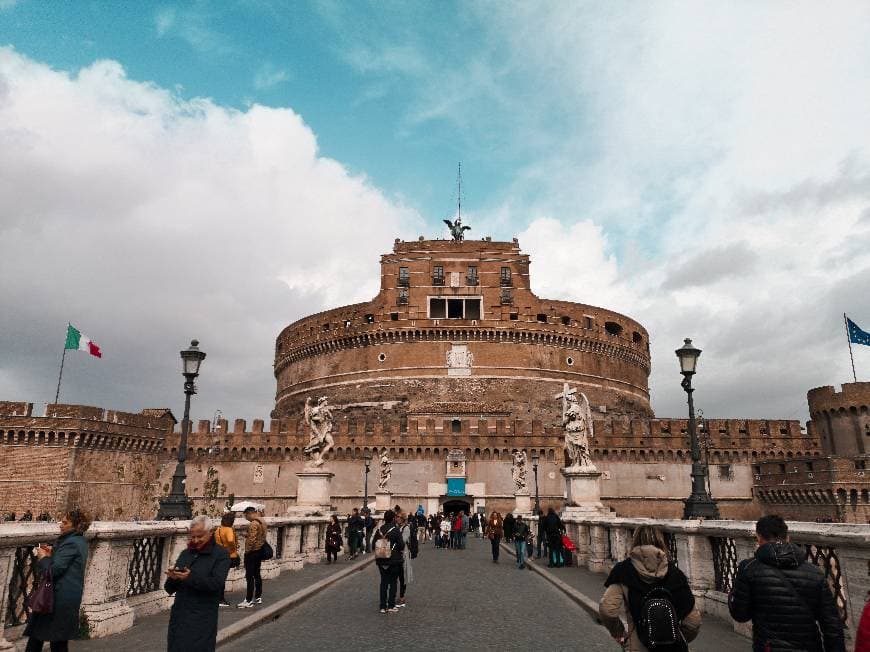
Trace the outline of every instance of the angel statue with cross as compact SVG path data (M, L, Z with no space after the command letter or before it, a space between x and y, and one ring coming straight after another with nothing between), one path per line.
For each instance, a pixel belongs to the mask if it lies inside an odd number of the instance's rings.
M457 242L462 242L464 239L464 231L471 230L471 227L463 225L461 219L461 215L458 215L456 220L452 221L448 219L443 220L445 224L449 227L453 240Z
M595 471L596 470L589 453L589 441L593 434L593 425L589 401L583 393L579 393L579 399L575 388L570 388L565 382L563 392L554 398L562 400L562 423L564 430L565 440L564 444L567 468Z

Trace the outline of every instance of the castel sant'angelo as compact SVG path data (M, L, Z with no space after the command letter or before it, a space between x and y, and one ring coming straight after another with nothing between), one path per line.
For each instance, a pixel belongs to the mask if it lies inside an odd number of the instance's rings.
M537 481L541 504L560 506L565 500L562 408L558 398L567 386L588 397L594 428L588 451L601 474L601 501L619 515L680 517L690 486L690 447L686 419L656 418L649 402L650 335L639 321L604 308L537 296L531 290L531 263L518 242L461 239L408 241L395 241L392 251L381 256L380 291L371 301L336 308L296 320L277 335L274 364L277 388L271 420L195 423L188 442L187 489L198 512L218 513L230 497L265 502L269 516L283 513L295 504L299 472L310 433L303 416L307 399L326 399L332 410L334 447L325 465L333 474L332 503L341 513L363 503L366 455L373 457L367 487L371 498L378 482L378 455L385 450L393 462L389 487L394 501L431 512L444 507L509 511L515 504L511 469L514 450L538 460ZM44 416L35 416L30 403L0 402L1 511L55 512L65 505L87 503L103 518L152 518L173 471L179 439L178 425L169 410L150 409L136 415L82 406L49 405ZM752 518L770 511L808 520L819 518L865 522L868 516L868 484L864 474L870 430L870 383L852 383L839 392L828 386L809 392L811 420L804 429L797 420L708 419L701 424L711 491L724 518Z

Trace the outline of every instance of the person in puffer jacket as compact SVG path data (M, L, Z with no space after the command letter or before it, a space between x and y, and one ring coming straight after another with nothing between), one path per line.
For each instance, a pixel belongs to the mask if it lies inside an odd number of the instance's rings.
M816 566L806 561L806 552L804 548L790 542L786 523L780 516L770 515L761 518L756 524L757 548L754 558L742 561L739 566L729 598L729 612L737 622L753 621L753 652L782 652L800 650L807 652L845 652L844 630L834 599L823 572Z

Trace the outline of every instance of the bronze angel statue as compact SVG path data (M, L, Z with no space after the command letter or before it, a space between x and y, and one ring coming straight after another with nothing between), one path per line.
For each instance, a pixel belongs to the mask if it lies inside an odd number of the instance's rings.
M471 227L462 225L461 216L457 216L457 220L453 221L446 219L442 220L449 228L454 241L459 242L464 241L464 231L471 230Z

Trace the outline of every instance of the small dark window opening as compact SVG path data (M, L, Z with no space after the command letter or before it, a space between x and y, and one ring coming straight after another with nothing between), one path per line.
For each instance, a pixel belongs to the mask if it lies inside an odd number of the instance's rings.
M811 462L806 462L806 470L808 471L812 471L814 470L813 463Z
M778 463L778 469L780 473L786 473L786 466L784 463L780 463L779 465Z
M322 326L322 330L324 331L328 331L330 327L330 324L328 323L324 323Z
M632 339L635 344L639 344L643 342L643 338L639 332L635 331L634 331L632 335Z
M510 313L509 318L510 320L514 320L515 321L519 319L518 313Z
M614 322L605 322L604 328L607 333L614 336L619 336L622 332L622 326Z
M457 434L462 432L462 426L461 421L457 419L453 419L451 422L451 433Z
M390 315L391 320L394 321L398 321L399 317L399 313L397 312L391 312Z
M542 313L538 313L540 314L537 314L537 321L543 323L547 323L547 315Z
M730 464L723 464L718 467L719 474L719 478L725 480L729 480L733 479L733 473L732 468Z
M855 463L855 469L858 470L866 470L866 461L864 460L856 460Z
M446 301L443 299L438 299L434 298L430 300L430 318L437 319L446 318Z
M366 314L364 320L365 318L365 322L370 324L375 322L375 316L372 314Z
M566 326L570 326L571 320L572 319L568 316L563 316L562 315L561 320L562 325Z
M761 473L761 466L759 465L753 465L752 470L753 468L753 474L758 475L762 474Z
M588 329L592 329L593 327L593 318L586 315L585 319L585 323L584 328Z
M344 321L344 327L345 329L349 329L351 325L351 320L347 319L346 319Z
M449 319L463 319L463 299L447 299L447 315Z
M511 285L511 271L510 267L501 267L500 277L501 285Z

